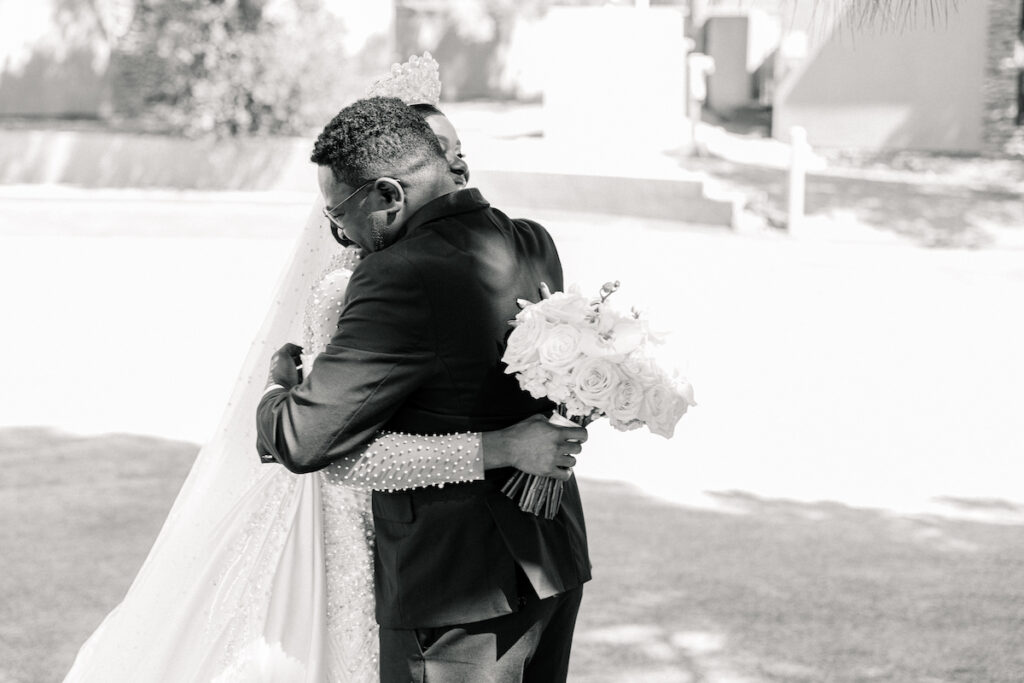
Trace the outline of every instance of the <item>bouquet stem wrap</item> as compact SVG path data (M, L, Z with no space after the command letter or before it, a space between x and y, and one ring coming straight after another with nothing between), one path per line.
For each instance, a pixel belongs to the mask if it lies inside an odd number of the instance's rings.
M520 509L547 519L554 519L561 504L564 482L560 480L521 472L516 472L503 487L501 491L514 501L518 501ZM556 411L549 419L550 423L560 426L585 426L584 422L585 418L580 418L576 421ZM563 406L559 406L559 411L564 410Z

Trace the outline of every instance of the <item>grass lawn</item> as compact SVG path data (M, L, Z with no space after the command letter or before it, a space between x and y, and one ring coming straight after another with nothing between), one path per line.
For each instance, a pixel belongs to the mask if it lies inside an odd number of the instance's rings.
M811 504L768 500L740 493L718 495L724 511L699 510L660 502L620 483L582 480L596 578L588 585L577 631L571 681L630 681L681 682L808 681L987 682L1024 680L1024 547L1019 526L905 516L829 503ZM4 572L0 574L0 683L42 683L60 680L81 643L126 590L152 542L197 450L193 444L136 436L75 437L40 428L0 429L0 514L5 522L0 530Z

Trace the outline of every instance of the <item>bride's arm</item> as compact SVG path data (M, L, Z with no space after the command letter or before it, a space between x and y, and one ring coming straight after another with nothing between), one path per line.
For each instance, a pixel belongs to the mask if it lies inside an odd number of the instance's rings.
M430 436L380 432L361 453L342 457L326 468L327 475L340 484L365 489L392 490L482 480L486 469L513 467L534 474L564 478L569 476L567 468L572 466L586 436L585 429L556 427L541 416L533 416L507 428L486 433L461 433ZM344 294L356 260L354 251L347 250L336 255L308 298L304 319L305 366L311 367L313 358L322 351L335 332L344 302Z
M395 432L381 432L360 456L345 456L325 468L324 472L333 482L359 489L390 491L481 480L485 470L480 433L459 433L433 436L404 434Z
M356 488L386 490L472 481L483 479L484 473L480 433L464 433L435 436L408 435L381 431L360 456L344 456L325 469L326 474L337 483ZM334 259L336 268L328 271L314 289L307 304L304 327L306 346L309 352L308 365L312 365L312 357L323 349L336 330L344 299L344 292L355 261L351 260L343 266Z
M390 491L481 480L486 469L512 467L533 474L567 480L588 434L585 429L560 427L549 423L543 416L535 415L504 429L483 433L459 433L431 436L381 432L361 455L342 457L323 470L332 481L354 488Z

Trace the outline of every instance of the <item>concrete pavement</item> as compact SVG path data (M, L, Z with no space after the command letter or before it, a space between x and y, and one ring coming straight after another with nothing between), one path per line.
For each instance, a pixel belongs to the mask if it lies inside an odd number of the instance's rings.
M691 377L700 405L684 418L671 442L641 433L619 434L598 423L579 472L583 476L626 480L659 497L700 505L708 504L707 492L731 490L801 500L829 500L896 510L931 510L939 498L1010 501L1005 517L1019 516L1022 437L1018 427L1024 380L1024 323L1012 312L1024 296L1024 274L1014 251L925 250L852 232L828 241L757 232L748 234L666 221L573 213L529 212L549 227L559 242L568 280L594 291L609 278L622 280L619 303L640 305L676 335L666 354ZM5 371L0 416L2 424L42 424L85 433L134 432L201 442L212 432L249 341L258 327L292 238L310 209L302 200L261 205L213 195L172 200L139 192L121 198L88 194L82 198L0 199L0 317L4 322L0 357L15 359ZM967 514L946 501L944 513Z

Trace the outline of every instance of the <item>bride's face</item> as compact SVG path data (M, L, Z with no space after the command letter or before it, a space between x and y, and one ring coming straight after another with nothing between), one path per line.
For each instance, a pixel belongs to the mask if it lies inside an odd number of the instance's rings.
M445 155L452 177L460 188L468 184L469 170L462 153L461 142L454 127L446 117L437 113L426 118L427 123L435 134Z

